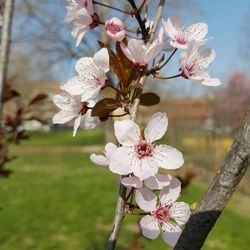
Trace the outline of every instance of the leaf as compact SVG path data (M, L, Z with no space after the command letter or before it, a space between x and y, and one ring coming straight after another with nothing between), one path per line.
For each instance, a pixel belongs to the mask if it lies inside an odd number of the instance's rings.
M140 104L144 106L150 106L158 104L160 102L160 98L157 94L150 92L146 92L148 93L143 93L140 98Z
M40 94L39 94L32 98L29 103L28 105L32 105L37 104L42 101L46 99L47 98L47 94L42 94L44 93Z
M106 117L112 112L120 106L120 103L116 100L112 98L105 98L96 103L96 104L93 108L91 114L92 116L96 116L104 118L105 117Z

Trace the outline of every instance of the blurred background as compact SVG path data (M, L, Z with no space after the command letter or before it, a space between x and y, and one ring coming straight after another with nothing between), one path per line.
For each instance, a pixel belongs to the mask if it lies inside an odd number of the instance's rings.
M72 138L72 126L53 126L51 120L57 110L52 101L53 95L59 93L59 86L75 75L74 66L77 59L83 56L91 56L99 49L96 39L107 42L107 36L100 27L87 34L79 48L75 48L75 41L70 34L70 28L64 23L65 9L65 0L46 1L24 0L15 0L11 49L8 80L6 84L4 108L4 117L10 133L8 148L0 151L4 157L4 170L0 170L0 250L52 249L93 250L104 249L110 230L115 209L118 187L116 176L107 170L94 166L88 158L91 152L102 153L105 142L114 141L112 119L94 131L79 131L76 137ZM166 112L169 119L169 126L166 136L160 141L175 147L184 153L185 163L181 170L173 173L181 179L184 187L181 199L194 207L206 189L210 180L218 170L250 103L250 76L249 72L250 60L250 30L249 26L250 2L246 0L233 1L183 0L167 0L164 15L165 20L171 14L180 15L188 25L194 22L204 22L208 23L210 42L204 46L214 48L218 54L210 69L211 75L222 79L223 85L218 88L210 88L181 79L165 81L148 79L145 90L158 93L161 98L160 106L140 107L138 121L142 124L146 125L152 114L157 111ZM208 237L203 249L248 250L250 243L250 204L249 189L250 175L248 171L225 211ZM168 249L161 238L151 241L140 236L139 218L129 215L125 219L117 248L123 250L132 250ZM178 72L178 55L163 73L169 74ZM98 8L97 11L104 20L116 14L108 9ZM101 1L128 10L127 1ZM134 19L118 14L128 26ZM150 17L154 10L152 6Z

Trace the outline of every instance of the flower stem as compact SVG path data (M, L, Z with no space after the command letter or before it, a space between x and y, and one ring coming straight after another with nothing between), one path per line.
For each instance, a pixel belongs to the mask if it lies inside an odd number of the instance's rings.
M182 71L181 73L173 76L168 77L162 76L156 74L155 76L154 74L154 78L161 79L165 79L166 80L175 78L179 77L183 75Z
M171 59L176 52L177 50L177 48L175 48L173 52L172 52L168 58L162 65L157 68L157 70L159 70L163 68Z

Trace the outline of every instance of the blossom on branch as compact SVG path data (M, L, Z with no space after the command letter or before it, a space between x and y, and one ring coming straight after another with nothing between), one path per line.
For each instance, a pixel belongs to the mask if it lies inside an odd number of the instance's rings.
M95 105L95 101L91 100L83 101L81 97L82 96L72 96L66 92L64 92L60 95L56 95L53 97L53 101L56 106L62 110L55 114L52 120L54 124L63 124L68 122L74 119L74 125L73 136L75 136L78 128L79 128L80 124L81 124L84 129L94 129L99 123L100 122L98 118L94 117L91 116L91 110L89 110L89 107L93 107Z
M207 24L203 23L198 23L194 24L187 28L184 26L180 17L173 15L166 20L168 21L162 20L163 24L163 28L166 36L168 36L171 40L169 44L175 48L177 48L186 49L191 41L196 41L198 45L203 45L208 40L203 38L207 35L208 29L208 28Z
M93 4L92 0L68 0L67 13L65 17L65 22L67 23L71 23L73 27L72 30L71 35L77 40L76 45L78 47L82 39L87 31L94 28L99 25L100 21L98 16L95 12L94 14Z
M121 43L121 48L123 52L129 60L131 60L135 65L139 69L147 66L150 60L151 60L157 56L162 50L164 46L164 44L160 42L159 41L158 39L154 40L154 41L150 46L146 46L142 40L132 39L131 38L126 46L124 43Z
M190 216L190 209L187 203L181 202L176 202L180 194L181 188L181 183L177 178L173 178L170 182L169 186L165 187L160 191L159 200L157 200L157 196L153 192L147 188L143 188L135 190L135 200L138 206L143 210L149 214L143 217L140 221L141 230L143 235L147 238L152 239L156 239L162 231L162 236L165 242L174 247L178 240L181 234L181 230L180 226L185 224L188 220Z
M207 69L212 61L215 59L215 51L212 49L204 49L200 52L198 52L198 46L196 42L193 42L189 44L188 49L181 54L180 59L180 67L182 71L183 76L191 80L196 82L200 82L204 85L209 86L217 86L221 85L221 81L217 78L211 78L209 74L207 73Z
M67 82L62 88L62 89L66 91L72 95L81 95L83 100L95 98L100 92L101 88L105 87L106 74L109 70L109 55L107 49L103 48L94 54L93 58L91 57L84 57L79 59L76 64L75 68L79 76L74 77Z
M158 112L159 113L154 114L143 133L137 124L130 120L115 121L114 125L116 138L122 146L120 147L112 154L109 167L112 172L122 175L133 174L141 180L144 180L151 176L154 176L157 172L159 167L166 169L176 169L182 166L184 162L182 153L170 146L166 145L155 146L154 142L162 138L167 129L168 121L166 114Z
M107 21L106 21L105 25L105 29L110 39L117 41L119 41L119 42L123 40L125 36L126 32L125 26L123 22L119 19L115 17L114 17Z

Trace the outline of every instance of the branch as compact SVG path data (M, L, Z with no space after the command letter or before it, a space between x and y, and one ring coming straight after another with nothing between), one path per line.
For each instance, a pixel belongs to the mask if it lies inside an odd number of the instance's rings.
M249 108L243 124L241 128L235 137L234 141L222 164L221 168L212 181L207 191L197 206L193 214L190 218L178 242L174 249L177 250L193 249L191 250L201 249L209 233L213 228L215 223L230 199L237 186L249 167L250 161L250 108Z
M111 233L108 243L107 248L107 250L111 250L115 249L116 244L122 221L124 217L125 212L126 194L126 187L121 184L120 186L119 195L117 202L117 205ZM134 100L133 104L129 110L131 120L134 121L136 120L138 110L140 102L140 98L145 81L147 77L147 76L143 75L145 76L140 77L139 82L140 86L137 90L135 99ZM158 25L163 7L164 3L165 5L165 0L160 0L158 7L156 18L155 17L153 27L156 27L155 31ZM150 34L150 39L147 44L148 47L152 42L153 40L153 35ZM128 0L130 3L135 1L131 0ZM136 14L140 16L140 12L139 14L135 12ZM147 37L145 37L145 41L147 41ZM143 26L145 27L145 25L143 22ZM137 19L138 23L140 20Z

